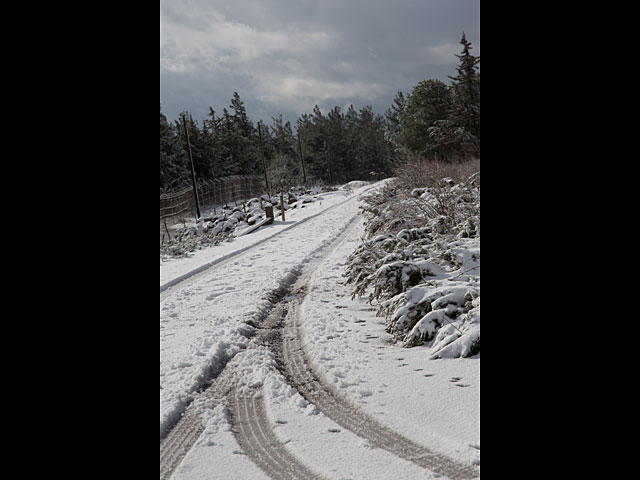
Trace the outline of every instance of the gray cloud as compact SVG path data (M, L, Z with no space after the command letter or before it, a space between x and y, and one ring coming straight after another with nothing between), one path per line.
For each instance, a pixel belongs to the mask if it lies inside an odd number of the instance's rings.
M219 112L229 105L233 92L238 91L252 120L267 120L280 113L293 124L300 114L310 112L317 103L324 112L336 105L344 107L352 103L358 108L371 104L378 114L389 108L397 90L407 92L421 80L434 77L448 82L447 75L454 75L462 30L474 46L473 54L479 55L479 0L397 0L393 2L378 0L245 0L234 2L223 0L161 0L160 82L162 111L173 121L183 109L190 111L196 119L205 118L209 105Z

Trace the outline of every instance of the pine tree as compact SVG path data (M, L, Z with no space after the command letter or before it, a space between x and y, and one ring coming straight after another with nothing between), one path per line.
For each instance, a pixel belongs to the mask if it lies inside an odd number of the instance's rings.
M367 179L374 179L389 173L394 162L394 150L392 145L387 138L386 131L385 120L382 115L375 114L371 106L366 106L360 110L359 121L359 140L358 144L359 172L360 178Z
M288 157L296 157L297 146L292 129L291 125L289 121L283 123L283 118L281 113L276 117L272 117L272 125L269 132L274 151L275 154L284 155Z
M350 105L344 117L344 141L346 149L344 161L345 173L345 182L358 179L364 179L361 175L361 169L358 160L358 153L360 141L360 120L358 112L353 105Z
M329 176L327 158L328 154L327 135L327 120L322 113L318 105L314 105L313 113L309 117L309 124L308 133L305 137L305 141L308 146L310 158L308 166L308 170L311 174L311 176L321 180L329 181Z
M396 144L400 144L400 137L403 129L402 120L406 106L406 100L402 91L398 91L395 97L392 105L385 113L386 123L386 127L388 131L389 139Z
M398 141L410 152L427 157L433 155L435 147L432 143L428 130L437 122L445 119L449 116L452 103L450 88L440 80L429 79L420 82L414 87L409 95L399 116L399 126Z
M463 47L461 54L455 56L460 60L457 70L457 75L448 77L452 80L453 104L450 119L455 127L464 131L457 136L466 138L465 142L461 147L466 155L480 156L480 76L479 69L480 57L473 56L470 52L471 44L463 33L460 43Z
M241 100L238 93L234 91L230 107L233 111L233 118L237 129L241 137L248 138L254 134L254 126L250 119L248 118L244 104Z
M187 171L183 152L179 145L175 129L169 124L166 117L162 112L160 108L160 193L168 191L181 185L186 178Z
M233 111L232 119L233 123L233 133L232 154L235 165L235 174L241 174L246 175L257 171L258 165L258 144L257 133L251 120L248 118L244 104L241 100L238 93L234 92L230 107Z
M188 112L183 112L180 116L180 121L176 121L175 127L179 132L180 144L184 152L188 152L189 148L185 134L184 129L183 119L186 119L186 125L189 137L189 141L193 162L195 174L198 181L205 181L212 178L211 167L211 158L209 144L204 132L193 118Z

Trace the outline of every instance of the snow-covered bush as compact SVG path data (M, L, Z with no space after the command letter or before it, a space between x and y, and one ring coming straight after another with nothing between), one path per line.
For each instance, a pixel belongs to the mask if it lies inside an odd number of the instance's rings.
M470 347L479 337L479 292L476 286L463 282L441 282L440 286L418 285L381 304L389 313L386 324L387 331L394 336L395 341L401 341L404 346L411 347L436 339L432 346L432 356L439 356L439 352L453 342L461 339L459 353L464 353L468 356L477 353ZM474 336L465 335L463 329ZM477 298L477 307L473 304ZM447 352L451 353L453 349L449 348ZM473 332L470 325L474 325ZM461 348L466 344L468 348Z
M460 328L456 327L452 324L445 326L439 330L432 347L433 354L433 358L446 358L467 357L479 353L480 349L480 295L472 301L472 308L464 315L459 323Z
M352 297L358 295L363 296L371 285L373 288L369 295L370 300L393 296L422 281L428 276L433 275L434 266L425 261L429 254L428 246L432 244L432 240L425 229L405 229L394 235L379 235L370 242L365 242L349 256L345 275L347 279L346 284L354 283L355 287Z
M446 177L432 182L432 186L408 188L400 182L390 183L366 199L364 208L366 240L348 258L345 274L346 283L353 285L352 296L367 296L371 303L378 302L378 314L386 316L386 329L396 341L407 347L429 343L431 357L438 358L475 355L480 349L479 309L480 287L480 228L479 171L460 183Z

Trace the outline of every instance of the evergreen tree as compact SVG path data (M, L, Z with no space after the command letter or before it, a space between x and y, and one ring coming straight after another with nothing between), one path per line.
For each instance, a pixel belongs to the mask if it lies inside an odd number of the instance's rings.
M400 128L397 136L400 143L412 153L425 156L431 156L437 148L431 141L428 130L438 121L447 119L450 113L452 102L450 89L441 80L429 79L420 82L413 88L405 103L401 113L399 113L399 122Z
M340 183L358 179L370 179L370 172L388 174L396 154L390 143L385 118L374 113L370 105L358 111L351 104L345 114L337 105L325 116L316 104L311 114L304 113L298 118L295 135L290 122L285 122L280 114L272 119L271 127L261 126L265 158L269 175L275 183L289 186L302 183L303 178L300 157L300 145L304 155L305 170L308 180ZM195 172L198 181L239 174L262 174L262 165L258 132L249 118L239 94L235 91L230 104L219 116L212 107L200 126L188 113L184 113L188 130ZM190 172L187 146L182 117L171 126L165 117L161 111L161 190L170 190L190 182Z
M340 107L336 106L327 114L326 123L325 140L326 144L325 163L330 183L341 181L346 182L348 177L347 172L350 168L348 145L345 128L345 122L344 115L341 111Z
M248 138L254 134L254 128L253 124L248 117L246 111L244 104L241 100L238 93L234 91L230 107L233 111L233 117L238 133L241 137Z
M179 145L175 129L169 124L166 117L162 112L160 106L160 188L161 192L167 191L173 188L180 186L186 177L187 172L183 152Z
M406 97L399 91L394 99L394 103L386 113L386 121L388 137L396 147L396 158L403 156L403 151L426 158L451 161L457 159L480 156L480 87L479 58L470 54L471 45L463 32L461 41L462 53L455 56L460 60L456 76L448 76L452 80L450 87L438 80L431 79L425 80L416 85Z
M467 155L471 154L479 157L480 153L480 76L479 69L480 57L473 56L470 52L471 44L463 33L460 43L463 47L461 54L455 56L460 60L457 70L457 75L448 77L452 80L453 102L450 118L451 125L458 129L458 136L464 143L460 146L463 153Z
M394 146L389 137L385 117L374 112L371 106L367 106L360 110L358 153L359 161L359 177L365 179L376 179L390 174L398 156Z
M198 181L205 181L212 178L211 171L211 161L208 140L205 135L196 122L188 112L183 112L180 116L180 121L176 121L175 127L179 132L180 144L187 157L187 161L190 161L188 157L189 147L190 146L195 174ZM185 126L182 119L186 120L186 127L188 131L189 141L189 146L187 143L187 139L185 135Z
M298 154L301 147L303 159L308 180L314 176L311 167L315 155L312 149L312 144L313 128L310 115L304 112L296 121L296 135L299 140Z
M386 126L388 133L389 139L393 142L399 145L401 142L401 136L403 128L402 121L406 106L406 100L402 91L398 91L394 99L392 106L385 112L386 122Z
M361 169L358 163L358 152L360 141L360 119L357 111L353 105L350 105L344 117L344 129L345 157L343 161L345 172L345 183L355 179L362 179L361 173Z
M248 118L244 104L241 100L238 93L234 92L230 107L234 111L231 117L233 126L231 136L233 138L231 151L234 163L234 168L235 174L250 174L256 171L258 166L258 142L256 132L250 119Z
M270 128L270 138L272 145L275 154L282 155L293 158L297 157L297 146L291 125L289 121L283 123L283 118L281 113L276 117L272 117L272 125Z
M314 105L313 113L309 117L309 127L307 135L305 135L305 141L309 149L310 159L308 166L308 170L313 177L327 181L330 179L327 158L328 158L327 127L327 120L322 113L318 105Z
M223 159L225 158L224 154L223 145L221 141L221 134L222 130L220 118L216 118L216 112L210 105L209 112L207 115L208 119L203 120L203 132L205 139L209 158L211 179L213 179L225 176L225 172Z

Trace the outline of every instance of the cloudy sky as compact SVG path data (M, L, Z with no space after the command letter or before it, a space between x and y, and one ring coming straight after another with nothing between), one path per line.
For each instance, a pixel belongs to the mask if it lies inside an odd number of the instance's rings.
M160 0L160 99L162 111L170 121L176 120L182 111L189 111L198 122L206 117L211 105L218 114L228 106L235 90L246 105L248 115L254 123L261 119L270 125L272 117L281 114L293 124L302 113L310 113L316 103L324 114L336 105L345 110L351 103L358 109L370 104L376 113L384 114L398 91L409 92L414 85L427 78L437 78L449 84L448 75L454 75L461 47L459 43L463 30L473 45L472 54L480 55L480 0Z

